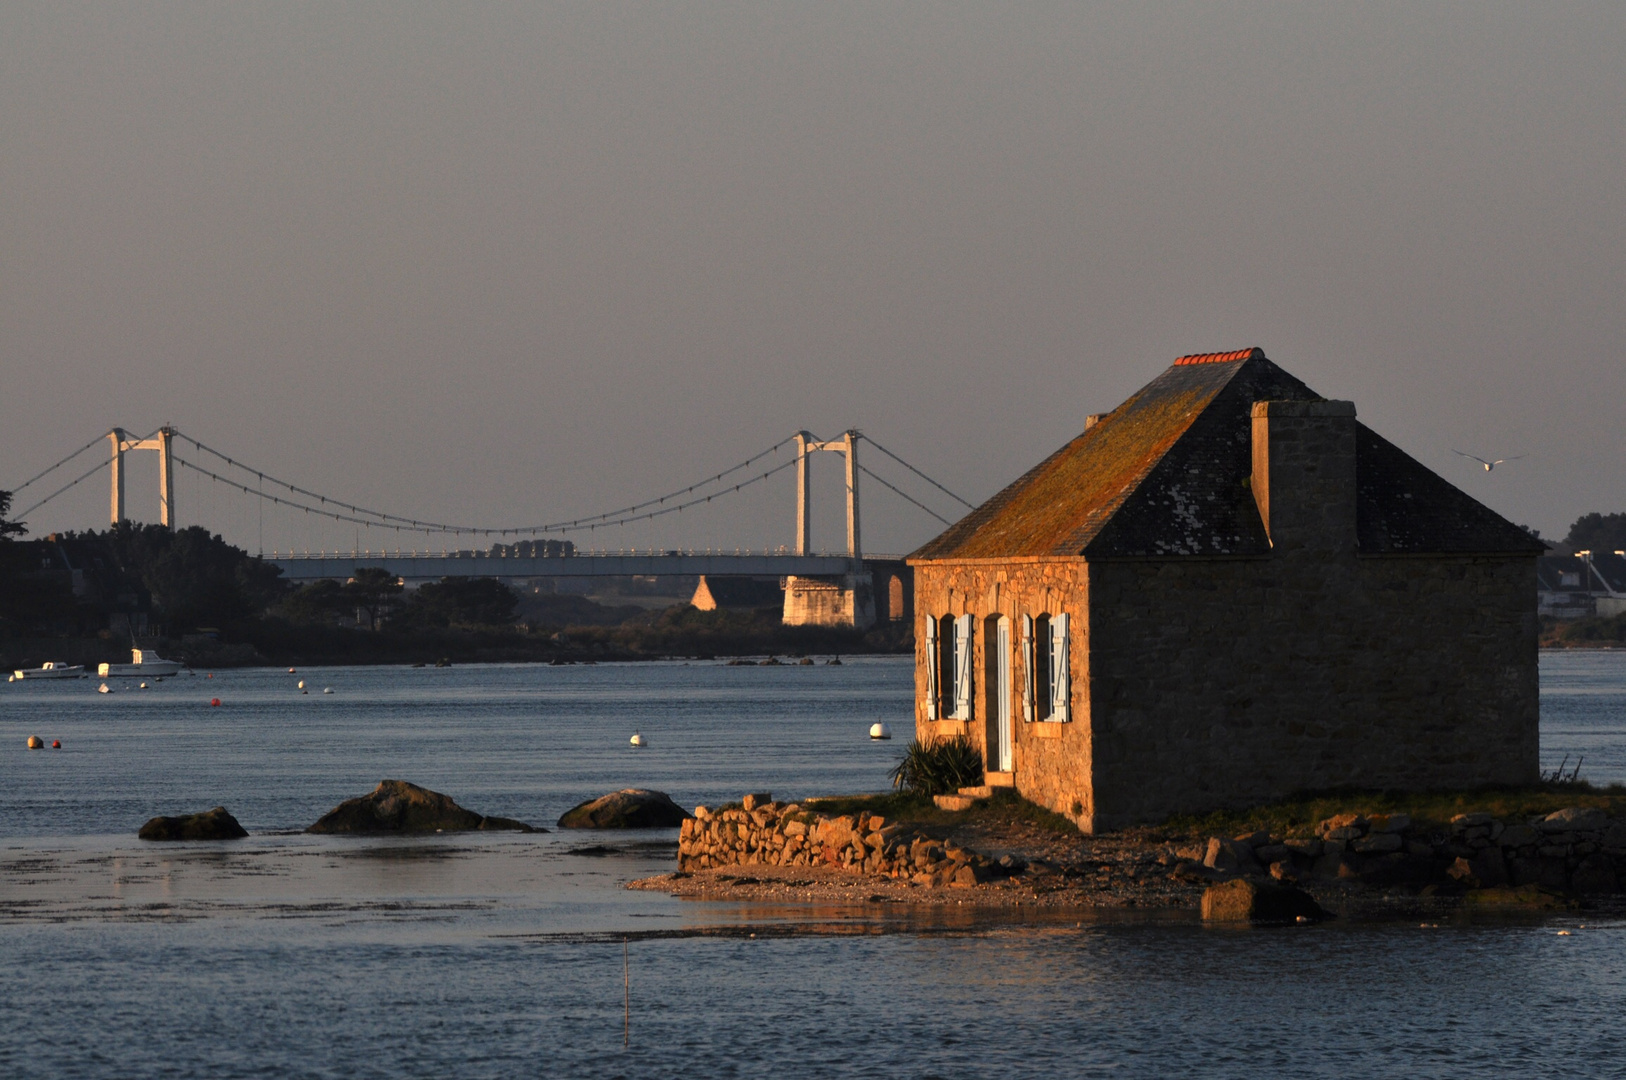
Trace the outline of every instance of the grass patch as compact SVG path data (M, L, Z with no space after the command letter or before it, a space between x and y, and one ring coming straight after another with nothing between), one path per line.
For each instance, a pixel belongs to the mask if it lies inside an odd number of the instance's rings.
M1442 826L1459 813L1486 812L1504 821L1521 821L1571 806L1598 807L1617 817L1626 814L1626 788L1616 784L1602 789L1583 782L1542 784L1529 787L1426 792L1360 791L1308 792L1273 803L1247 809L1219 811L1203 815L1175 815L1162 824L1162 830L1171 834L1240 835L1261 830L1289 837L1311 836L1317 823L1338 814L1408 814L1417 824Z
M855 815L862 811L884 816L889 822L919 826L948 826L996 822L1020 822L1065 835L1076 835L1079 829L1070 819L1024 799L1012 789L996 789L990 798L978 801L965 811L949 811L938 808L929 796L908 792L824 799L810 805L809 810L828 816Z
M881 794L820 798L815 802L801 804L811 811L829 817L852 815L863 812L881 815L889 820L916 820L919 814L935 812L936 808L930 796L906 791Z

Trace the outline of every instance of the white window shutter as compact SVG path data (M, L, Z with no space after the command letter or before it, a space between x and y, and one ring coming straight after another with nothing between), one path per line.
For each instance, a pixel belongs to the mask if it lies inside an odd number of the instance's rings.
M971 658L974 617L968 614L958 617L955 621L954 715L958 719L969 719L971 715L972 679Z
M925 619L926 691L926 711L928 720L938 720L939 702L939 646L937 617L928 614Z
M1023 615L1021 626L1021 649L1023 660L1023 675L1022 710L1024 722L1033 722L1035 718L1035 662L1034 621L1032 615Z
M1066 613L1051 617L1051 719L1060 722L1070 722L1069 617Z

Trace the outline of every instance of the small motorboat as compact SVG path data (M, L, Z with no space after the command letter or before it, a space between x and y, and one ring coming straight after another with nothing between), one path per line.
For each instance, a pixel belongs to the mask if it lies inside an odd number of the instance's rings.
M14 678L18 680L35 679L78 678L84 675L83 665L72 665L60 662L46 662L40 668L30 669L14 669Z
M154 650L132 649L132 662L128 664L117 664L103 663L98 666L98 675L103 678L111 676L152 676L159 677L177 675L181 669L181 663L161 658Z

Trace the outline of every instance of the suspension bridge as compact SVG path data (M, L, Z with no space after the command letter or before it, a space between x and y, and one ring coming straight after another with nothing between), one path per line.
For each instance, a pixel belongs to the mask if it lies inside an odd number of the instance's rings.
M862 545L860 483L867 478L947 526L952 520L903 489L898 483L924 483L939 506L959 505L950 511L956 517L974 505L885 447L853 429L830 441L801 430L724 470L676 490L598 514L531 524L460 523L437 521L376 510L278 478L166 425L138 438L116 427L12 489L14 497L44 481L105 442L110 451L91 467L13 514L19 521L107 469L110 474L109 521L127 521L125 456L138 450L158 453L159 524L176 527L175 477L181 469L267 504L358 526L390 531L405 542L393 550L273 551L260 554L294 583L350 579L362 568L379 568L409 584L451 577L493 577L516 583L544 579L648 576L779 577L784 580L786 623L865 625L904 614L908 578L899 555L865 555ZM698 508L732 496L794 467L796 478L796 528L793 543L772 549L670 548L639 550L581 545L564 537L585 536ZM811 457L820 451L840 454L845 464L846 550L816 553L812 548ZM859 461L861 441L907 472L909 479L892 482ZM491 542L486 549L463 548L464 537ZM878 589L876 572L886 579Z

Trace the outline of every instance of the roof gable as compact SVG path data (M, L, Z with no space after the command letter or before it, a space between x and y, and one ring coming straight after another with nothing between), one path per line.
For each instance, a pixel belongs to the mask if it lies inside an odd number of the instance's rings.
M1357 542L1362 554L1424 554L1515 553L1542 555L1547 547L1527 532L1469 496L1364 425L1357 425L1356 462L1357 492Z
M1089 556L1093 558L1198 555L1265 555L1271 546L1252 494L1252 404L1261 400L1320 400L1320 396L1255 349L1183 357L1110 413L909 557L914 560ZM1541 544L1362 425L1357 425L1357 538L1362 553L1540 553Z
M1243 365L1239 362L1174 366L911 557L916 558L965 558L1078 554Z

